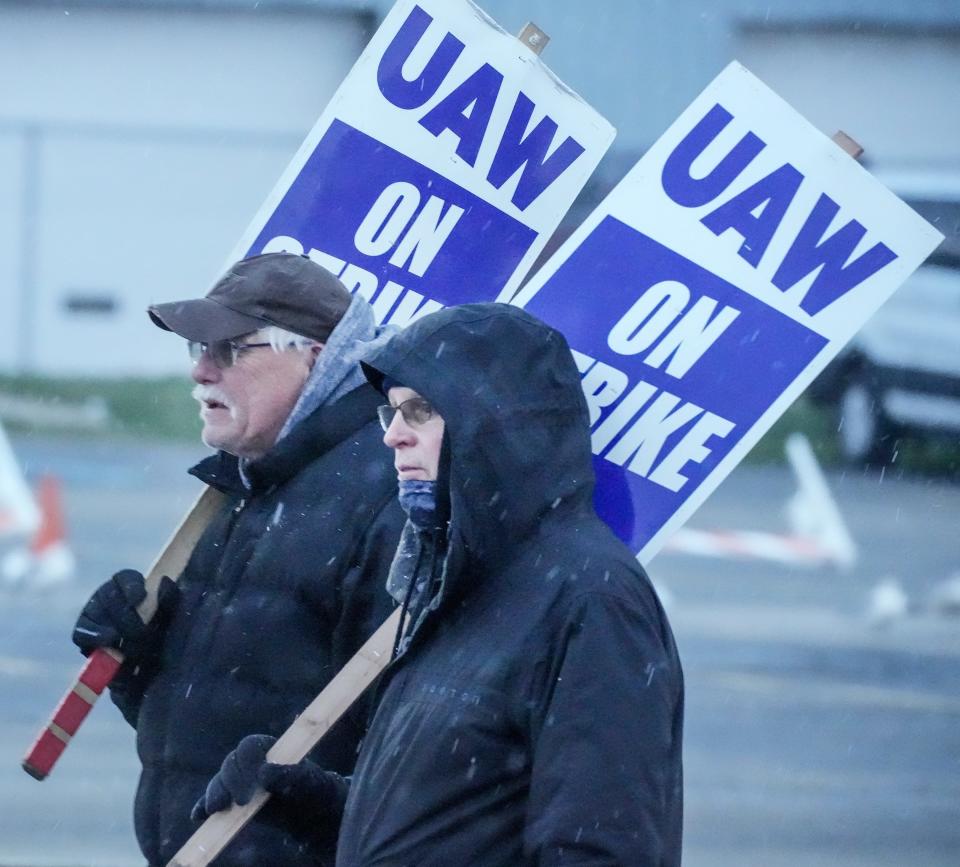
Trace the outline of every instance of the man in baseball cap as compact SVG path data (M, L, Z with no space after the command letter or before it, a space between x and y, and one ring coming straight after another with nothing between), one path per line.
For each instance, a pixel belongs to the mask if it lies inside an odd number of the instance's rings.
M204 443L244 459L257 459L273 446L297 403L320 352L351 306L351 297L339 279L306 257L281 252L247 258L233 265L205 297L156 305L147 310L154 323L187 339L193 363L194 397L200 402ZM356 367L357 345L368 346L376 333L368 305L360 299L341 331L335 350L324 359L322 375L314 378L309 410L316 407L318 389L337 397L360 384ZM301 406L296 414L298 420L307 414ZM352 344L346 354L343 342Z
M96 590L78 619L73 639L85 653L106 645L124 651L125 664L111 686L111 696L136 731L143 768L134 808L137 838L150 866L167 864L218 798L206 785L241 740L254 732L278 737L389 613L384 581L405 518L395 498L396 476L389 455L382 449L376 407L382 401L358 368L359 358L386 340L365 299L351 295L335 276L305 256L273 252L237 261L205 297L153 305L148 312L154 324L187 339L203 426L202 440L218 452L197 464L190 473L227 494L227 504L207 528L181 577L161 583L158 615L145 625L134 610L145 595L143 576L127 568ZM319 818L325 794L310 774L293 767L262 783L276 795L217 860L218 867L253 863L298 866L332 863L338 817ZM312 755L315 762L340 774L351 773L364 716L362 709L340 721Z
M193 341L210 342L234 338L272 325L301 334L322 343L326 341L350 305L351 297L339 279L305 256L282 253L269 253L241 260L233 265L204 298L158 304L147 309L155 325Z

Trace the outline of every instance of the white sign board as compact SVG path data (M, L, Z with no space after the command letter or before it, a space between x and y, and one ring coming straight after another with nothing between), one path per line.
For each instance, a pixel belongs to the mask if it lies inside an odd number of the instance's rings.
M443 305L496 299L501 293L512 294L614 138L614 129L556 78L530 48L502 30L467 0L401 0L391 10L234 251L231 260L258 253L282 250L304 253L340 276L349 289L368 297L378 320L402 325Z
M733 63L700 95L513 301L563 331L574 348L590 410L600 513L645 562L690 515L857 330L939 243L942 236L739 64Z

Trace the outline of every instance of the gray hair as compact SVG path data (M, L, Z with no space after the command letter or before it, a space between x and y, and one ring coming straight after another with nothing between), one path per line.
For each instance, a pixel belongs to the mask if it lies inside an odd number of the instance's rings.
M276 326L270 325L257 332L257 339L269 343L275 352L282 352L292 347L299 352L319 342L313 339Z

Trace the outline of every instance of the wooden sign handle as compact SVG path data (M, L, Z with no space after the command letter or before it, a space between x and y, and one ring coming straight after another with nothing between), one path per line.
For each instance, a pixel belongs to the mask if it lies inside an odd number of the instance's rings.
M22 760L22 768L37 780L45 779L101 694L115 676L123 661L123 654L112 648L100 648L91 653L83 667ZM199 538L227 498L223 493L208 487L203 491L163 548L145 576L147 596L136 610L146 624L157 610L157 592L162 576L168 576L175 580L180 576Z
M533 22L527 22L517 37L520 41L533 51L536 55L540 55L551 38Z
M841 130L837 130L830 139L855 160L859 160L864 153L864 149L858 142Z
M346 664L269 750L266 757L271 763L294 764L303 759L389 663L393 641L402 612L398 607ZM219 854L266 802L271 796L260 789L245 806L234 805L209 817L175 855L166 867L205 867Z

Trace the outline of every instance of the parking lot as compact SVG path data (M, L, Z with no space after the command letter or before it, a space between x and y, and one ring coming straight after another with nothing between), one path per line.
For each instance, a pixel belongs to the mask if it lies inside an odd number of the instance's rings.
M695 867L767 867L956 865L960 846L960 621L937 602L937 592L960 567L955 521L960 512L960 489L941 479L903 477L892 467L886 473L831 473L828 480L861 553L852 571L786 566L759 559L719 559L664 552L649 567L670 612L684 663L687 691L685 864ZM202 453L192 446L20 438L13 444L32 481L47 471L62 481L71 543L80 566L75 581L44 592L25 586L0 589L5 626L0 633L0 756L0 864L42 867L109 867L140 863L132 834L131 809L137 769L132 732L107 700L96 707L48 781L37 783L19 769L19 759L81 662L68 637L76 612L93 587L119 566L147 564L198 490L181 470ZM787 525L782 509L795 483L786 467L742 467L727 480L690 523L698 529L783 532ZM893 577L906 594L906 608L883 623L872 600L879 581Z

